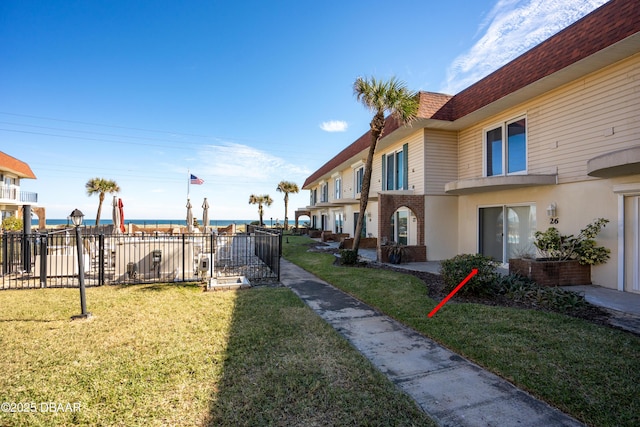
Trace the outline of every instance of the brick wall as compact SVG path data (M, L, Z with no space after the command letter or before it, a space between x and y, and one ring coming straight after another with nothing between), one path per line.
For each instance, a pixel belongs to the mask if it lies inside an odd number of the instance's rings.
M416 217L417 223L417 245L406 246L407 257L401 262L422 262L427 261L426 253L427 249L424 243L425 200L423 195L395 194L380 194L378 206L379 230L379 242L389 242L393 241L391 234L391 220L392 216L397 209L403 207L409 208ZM384 246L378 246L377 255L380 262L388 262L388 248Z
M417 226L418 246L424 246L424 231L425 209L424 195L385 194L380 194L378 206L379 230L379 237L380 241L387 241L389 242L393 240L390 234L391 220L392 215L398 208L405 207L409 208L417 218Z
M510 274L517 274L528 277L537 283L542 286L560 286L583 285L591 284L591 267L588 265L581 265L577 260L565 261L549 261L522 259L509 259L509 270Z
M423 246L406 246L404 249L404 254L401 260L401 263L414 262L423 262L427 261L426 246L422 245ZM389 252L392 246L379 246L377 250L377 257L379 262L388 263L389 261Z

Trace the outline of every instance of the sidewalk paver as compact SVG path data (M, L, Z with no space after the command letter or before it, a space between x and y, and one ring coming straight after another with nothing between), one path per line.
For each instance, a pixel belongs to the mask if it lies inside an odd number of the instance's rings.
M390 318L289 262L283 259L281 263L281 283L295 292L301 299L339 332L358 350L401 389L414 399L420 407L441 426L520 426L524 427L583 426L580 422L517 388L507 381L491 373L411 329Z

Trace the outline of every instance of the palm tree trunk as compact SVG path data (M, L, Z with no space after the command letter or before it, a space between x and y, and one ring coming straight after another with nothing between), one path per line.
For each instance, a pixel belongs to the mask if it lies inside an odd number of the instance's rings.
M99 204L97 212L96 220L95 225L98 227L101 214L101 210L105 196L105 193L101 192L99 196Z
M285 207L284 226L284 227L285 232L288 228L288 193L285 193L284 202Z
M374 157L375 149L384 129L384 116L382 112L377 112L370 124L371 132L371 141L363 176L360 200L360 209L352 248L356 253L357 256L359 248L364 221L366 221L365 214L368 203L369 193L371 181L373 157Z

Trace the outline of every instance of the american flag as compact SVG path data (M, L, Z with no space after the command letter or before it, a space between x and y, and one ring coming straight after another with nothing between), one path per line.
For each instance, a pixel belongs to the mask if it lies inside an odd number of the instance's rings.
M204 183L204 180L199 178L196 176L192 174L190 176L190 183L196 185L200 185Z

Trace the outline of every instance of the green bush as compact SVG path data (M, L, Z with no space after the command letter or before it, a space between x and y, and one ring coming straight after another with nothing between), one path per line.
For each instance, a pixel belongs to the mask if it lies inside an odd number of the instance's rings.
M610 251L608 248L596 246L595 238L606 225L610 221L603 218L598 218L581 230L577 237L570 235L563 235L554 227L550 227L545 232L537 231L535 234L535 239L534 244L545 258L555 260L564 260L575 259L584 265L595 265L604 263L610 258Z
M517 275L508 275L499 278L497 282L497 292L514 301L524 303L535 307L549 309L561 312L569 312L576 309L584 307L588 304L583 295L557 287L542 287L529 278Z
M2 222L2 227L4 230L13 231L19 231L23 229L23 220L13 216L5 218Z
M470 295L484 295L496 293L496 282L499 276L497 269L498 263L490 257L479 254L463 254L458 255L451 259L442 261L441 266L441 272L445 285L445 291L450 292L456 288L475 268L479 272L471 278L458 292Z
M349 249L341 249L340 252L340 256L341 264L346 265L355 265L357 262L357 258L356 251Z

